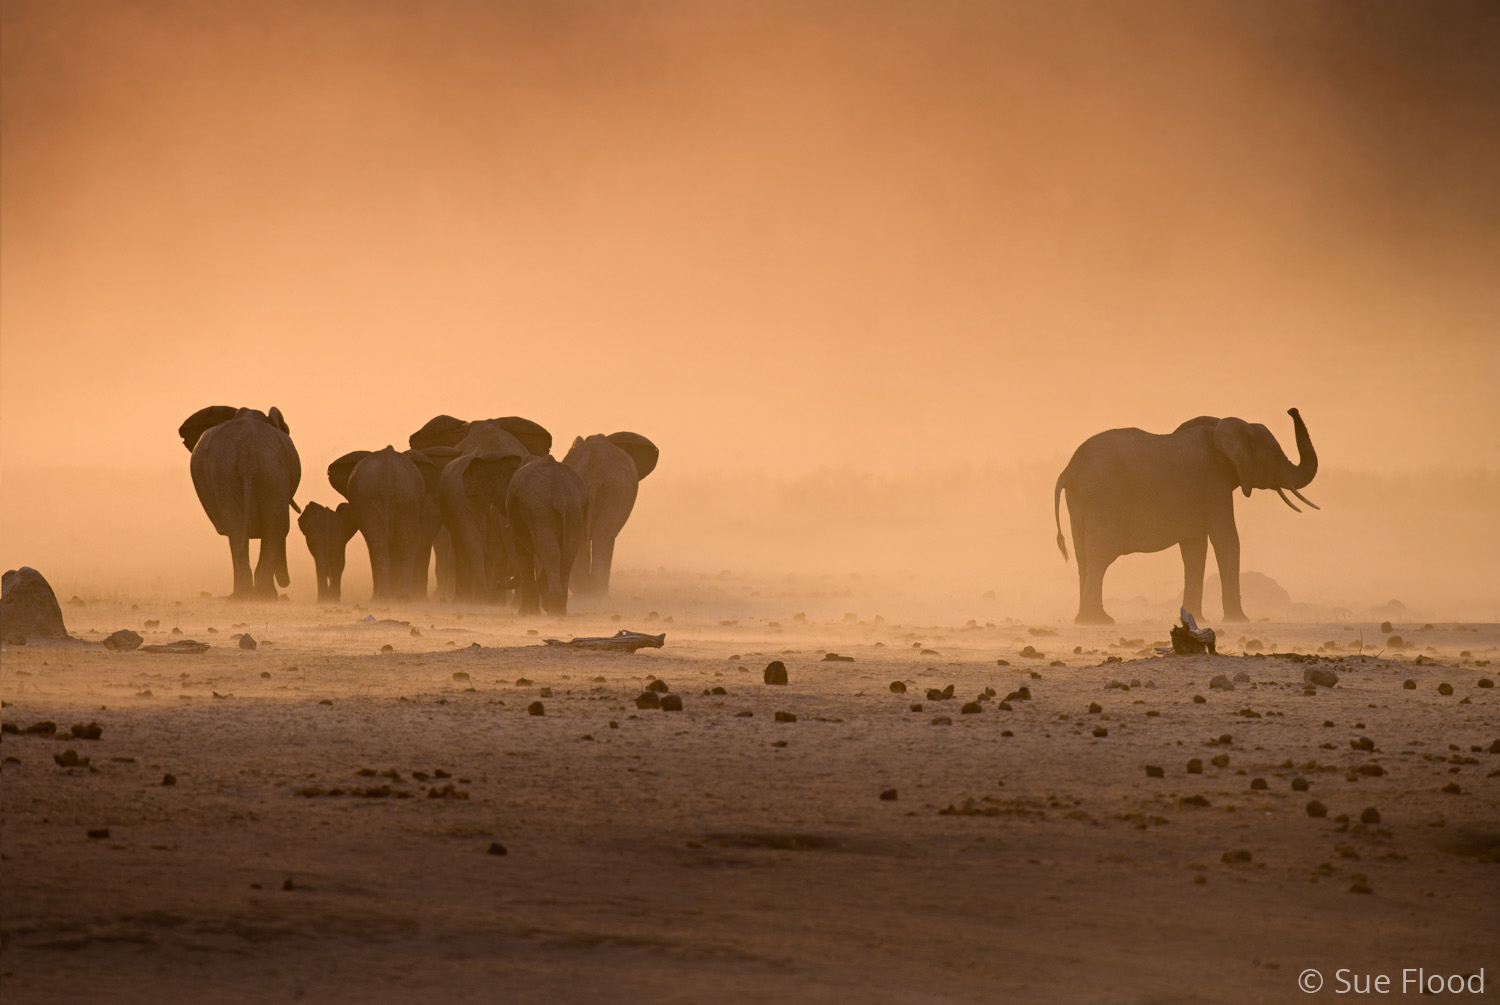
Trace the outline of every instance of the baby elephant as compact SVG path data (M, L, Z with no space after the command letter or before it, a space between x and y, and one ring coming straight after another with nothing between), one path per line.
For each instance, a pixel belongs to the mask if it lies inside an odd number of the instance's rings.
M299 518L298 525L304 535L315 562L319 602L338 603L341 597L341 579L345 566L347 544L358 529L349 503L340 503L336 509L330 509L316 502L308 504Z
M588 496L584 481L577 471L549 456L527 460L514 472L506 493L506 509L518 557L521 599L520 613L566 615L571 570L583 540Z

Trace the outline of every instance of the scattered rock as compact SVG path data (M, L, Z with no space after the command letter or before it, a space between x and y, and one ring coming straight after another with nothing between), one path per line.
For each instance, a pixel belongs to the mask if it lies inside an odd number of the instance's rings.
M165 644L141 646L140 652L158 654L201 654L210 648L209 644L191 640L181 640Z
M1291 784L1291 790L1300 792L1308 791L1310 787L1310 783L1306 779L1299 776L1292 779Z
M1439 694L1445 696L1450 696L1455 692L1451 684L1445 682L1439 684L1437 689Z
M1380 624L1379 629L1382 633L1390 633L1394 627L1390 621L1385 621Z
M654 679L647 686L648 690L662 694L668 693L670 689L666 682L660 679Z
M796 714L784 711L778 711L774 713L774 718L776 722L794 722L798 721Z
M932 725L940 725L947 726L952 724L951 718L947 716L940 716L932 718L931 722Z
M54 761L61 767L89 766L91 758L81 758L73 748L68 748L62 753L53 755Z
M529 715L536 716L541 716L545 715L545 707L541 701L534 701L528 705L527 711Z
M1374 890L1365 882L1355 882L1349 888L1349 892L1355 894L1372 894Z
M894 788L882 790L879 796L879 799L885 801L896 801L898 797L898 791Z
M1206 698L1201 695L1195 694L1192 698L1193 703L1198 704L1206 704Z
M380 653L385 654L389 654L394 653L394 647L390 644L385 644L380 647ZM243 646L244 639L242 637L241 644ZM251 649L254 646L253 639L252 644Z
M909 706L909 711L916 712L923 712L923 707L922 703L911 703Z
M1251 862L1253 858L1252 853L1246 849L1236 849L1222 854L1221 861L1227 864L1246 864Z
M1265 790L1269 787L1265 778L1257 777L1251 780L1250 787L1253 790Z
M1477 682L1476 687L1486 689L1494 687L1494 681L1488 678L1480 678Z
M164 787L169 787L177 785L177 779L175 775L171 773L165 773L160 784Z
M977 701L972 701L964 704L961 708L961 714L976 714L983 712L983 707L981 703Z
M1210 763L1214 766L1221 769L1228 766L1230 759L1229 755L1221 754L1215 756L1210 759Z
M1235 690L1235 685L1226 675L1220 674L1214 676L1210 681L1209 685L1210 689L1227 690Z
M5 572L0 579L0 628L9 643L11 636L22 636L23 640L35 638L69 639L55 593L44 577L35 568L23 567Z
M1108 734L1108 728L1101 725L1094 728L1092 732L1095 737L1106 737Z
M245 633L239 636L238 644L240 649L247 650L255 650L257 647L257 642L249 633ZM383 646L382 652L394 651L391 646Z
M1091 703L1088 708L1088 712L1091 714L1098 714L1102 713L1102 706L1097 703Z
M1315 799L1310 801L1306 805L1305 810L1308 816L1314 818L1322 818L1326 817L1328 811L1326 805Z
M70 728L71 733L74 738L86 740L100 740L102 736L102 727L96 722L91 722L87 724L81 723L73 724Z
M1417 686L1415 680L1408 679L1403 682L1402 688L1409 690L1414 690Z
M508 854L506 847L502 844L498 842L491 842L486 853L492 855L504 856Z
M1352 749L1370 752L1375 751L1375 745L1373 740L1368 736L1361 736L1350 741L1350 745Z
M1368 807L1361 812L1360 821L1365 824L1370 825L1380 824L1381 820L1381 816L1378 810L1374 807Z
M1160 778L1164 777L1164 768L1156 765L1146 765L1145 770L1147 777L1156 778Z
M26 728L23 732L28 734L52 736L57 732L57 726L55 722L48 720L42 720Z
M776 660L769 663L764 670L763 680L766 685L788 685L788 675L786 666L782 661Z
M830 662L855 662L854 657L841 655L834 652L826 652L821 661Z
M470 676L467 672L459 671L454 671L452 674L452 680L460 682L466 682L471 680Z
M638 709L651 709L660 707L661 697L655 690L647 690L637 697L635 703Z
M889 689L892 693L903 694L907 692L907 685L903 682L898 680L890 682Z
M1453 794L1455 795L1462 794L1462 788L1456 783L1450 782L1442 787L1441 792L1445 794Z
M1200 795L1194 795L1179 799L1179 806L1205 808L1211 805L1210 801L1204 796Z
M1331 688L1338 682L1338 676L1333 670L1317 667L1308 667L1304 669L1303 678L1305 683Z
M660 707L662 711L683 711L683 706L682 698L675 694L668 693L660 697Z
M112 651L133 651L141 646L143 640L142 636L132 630L122 629L113 633L103 640L104 647Z
M96 828L87 830L87 837L90 839L107 839L111 836L109 828Z
M1186 767L1187 774L1202 774L1203 770L1203 764L1201 759L1193 758L1188 761Z

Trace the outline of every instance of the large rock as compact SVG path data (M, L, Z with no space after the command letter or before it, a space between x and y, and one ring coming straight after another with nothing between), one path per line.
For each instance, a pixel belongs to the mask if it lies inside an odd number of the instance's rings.
M108 649L115 651L133 651L142 645L143 639L141 635L129 629L120 629L104 639L102 644Z
M55 593L42 575L32 567L6 571L0 581L0 631L6 639L21 635L27 639L69 639Z

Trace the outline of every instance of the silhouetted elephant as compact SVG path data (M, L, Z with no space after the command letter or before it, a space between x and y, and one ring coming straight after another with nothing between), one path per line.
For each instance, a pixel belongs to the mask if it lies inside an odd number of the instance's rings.
M448 416L437 416L409 438L412 447L430 453L434 447L450 447L459 452L442 468L436 493L443 524L452 540L455 600L490 600L512 583L515 576L513 546L505 514L505 494L511 476L522 459L550 452L551 436L542 426L521 417L508 417L468 422Z
M280 411L273 407L266 413L247 408L212 406L194 413L177 430L191 455L190 469L197 496L218 533L229 538L233 568L233 599L277 599L277 585L288 586L286 541L290 526L289 508L298 509L292 498L300 482L300 460ZM257 564L252 574L249 557L249 540L261 540Z
M309 502L298 519L298 525L306 539L309 550L314 559L318 586L318 602L337 603L341 598L341 579L346 563L346 545L358 529L350 504L346 502L338 504L337 509L330 509L316 502Z
M1103 608L1102 583L1106 568L1121 555L1180 546L1184 570L1183 606L1200 618L1207 545L1212 541L1221 577L1225 621L1247 621L1241 605L1239 540L1235 524L1233 490L1239 487L1247 498L1255 488L1275 490L1288 505L1297 510L1281 491L1287 489L1310 506L1317 508L1297 491L1313 480L1319 461L1297 408L1290 409L1300 461L1293 465L1266 426L1233 418L1199 417L1184 423L1169 435L1151 434L1135 428L1109 430L1091 437L1078 448L1057 481L1054 496L1057 542L1066 560L1067 550L1057 511L1060 495L1066 491L1079 578L1079 610L1075 620L1078 624L1114 624Z
M506 495L506 508L517 555L517 570L521 595L519 613L524 615L545 612L556 615L566 615L571 570L583 540L588 499L584 481L575 469L548 456L524 460L511 475Z
M328 473L330 484L349 500L350 512L367 545L371 566L374 600L395 600L426 599L427 568L432 542L437 529L432 491L437 487L441 464L417 450L398 452L391 445L379 451L353 451L330 463Z
M575 591L581 595L607 595L615 541L633 509L637 496L639 482L653 471L659 458L658 448L643 436L629 432L618 432L607 436L600 434L576 439L563 461L579 472L587 489L588 497L586 534L574 565L573 580Z

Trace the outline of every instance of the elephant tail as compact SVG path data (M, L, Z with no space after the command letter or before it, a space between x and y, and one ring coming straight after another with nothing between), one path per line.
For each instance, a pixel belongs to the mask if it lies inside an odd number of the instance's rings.
M1068 473L1066 469L1059 476L1055 485L1054 496L1054 513L1055 525L1057 529L1056 542L1066 562L1069 556L1064 536L1060 528L1060 499L1065 486L1065 481Z

